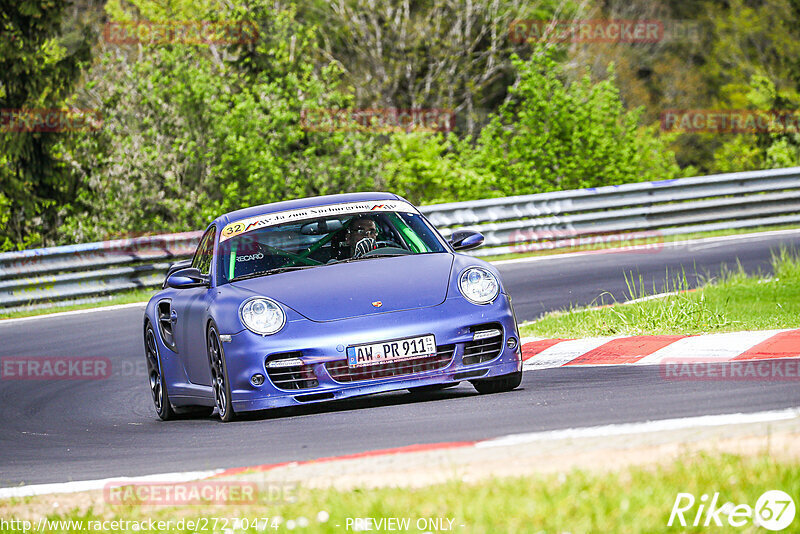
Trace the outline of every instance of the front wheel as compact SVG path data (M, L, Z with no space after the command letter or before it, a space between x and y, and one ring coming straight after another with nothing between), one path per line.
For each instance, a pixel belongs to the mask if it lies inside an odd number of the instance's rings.
M514 373L493 378L476 381L471 382L473 386L480 394L486 394L504 392L513 390L521 384L522 376L522 370Z
M219 338L216 327L213 323L208 327L207 342L207 347L211 373L213 391L216 405L220 418L224 422L229 422L233 420L235 415L232 405L230 386L228 378L224 353Z

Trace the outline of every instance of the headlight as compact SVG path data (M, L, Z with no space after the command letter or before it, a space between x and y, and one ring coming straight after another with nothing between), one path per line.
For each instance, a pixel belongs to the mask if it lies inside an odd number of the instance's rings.
M246 301L240 308L239 315L244 326L253 332L262 335L271 335L281 330L285 323L285 314L279 305L273 300L262 297L257 297Z
M459 287L462 294L467 300L477 304L486 304L491 302L496 298L499 293L500 285L496 277L489 271L483 268L476 267L472 267L463 271L459 278Z

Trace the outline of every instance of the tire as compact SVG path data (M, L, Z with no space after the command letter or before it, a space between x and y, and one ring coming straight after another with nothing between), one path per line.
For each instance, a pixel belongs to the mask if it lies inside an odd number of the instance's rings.
M224 353L215 324L213 322L208 326L207 337L207 349L211 373L212 383L216 407L223 422L229 422L234 420L235 416L232 404L230 387Z
M151 323L148 321L145 327L144 339L145 345L145 352L150 390L155 409L160 419L166 421L175 418L176 413L170 402L168 392L163 379L163 368L158 350L154 329Z
M509 374L494 378L471 382L473 386L480 394L489 394L510 391L516 388L521 384L522 376L522 371Z

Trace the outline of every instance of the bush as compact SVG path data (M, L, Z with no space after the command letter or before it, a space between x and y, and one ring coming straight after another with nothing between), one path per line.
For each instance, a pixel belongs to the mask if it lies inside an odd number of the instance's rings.
M241 11L218 15L229 20L258 20L262 26L257 43L225 47L174 44L167 46L144 46L137 52L108 48L101 63L94 67L86 95L102 95L96 105L108 119L101 133L84 139L74 150L74 167L83 170L82 210L73 214L62 228L63 239L71 241L96 240L120 234L199 229L221 213L243 207L305 196L374 188L380 143L375 138L351 132L317 133L304 130L301 123L302 109L346 105L346 99L336 89L338 73L334 67L315 70L313 30L296 21L293 11L274 11L258 2Z
M503 196L673 178L680 173L673 155L652 128L639 128L641 110L625 111L615 84L613 66L609 66L607 79L594 83L587 73L579 83L567 84L560 78L561 67L545 49L537 49L528 62L515 59L514 63L519 73L519 80L510 90L510 97L480 135L469 165L489 173L494 181L492 188Z

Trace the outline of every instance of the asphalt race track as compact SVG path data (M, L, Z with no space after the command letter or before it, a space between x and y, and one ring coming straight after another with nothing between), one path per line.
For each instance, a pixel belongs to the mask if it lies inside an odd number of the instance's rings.
M0 357L29 356L90 356L110 358L114 372L109 379L89 381L30 381L0 380L0 487L29 484L208 469L303 460L422 443L476 440L516 433L700 415L758 411L800 406L800 390L794 382L709 382L665 381L657 368L631 367L561 368L525 373L521 388L510 393L480 396L467 384L417 399L403 392L251 416L233 424L222 424L215 418L161 423L155 414L146 381L141 330L143 307L0 323ZM749 272L768 272L770 251L783 245L800 249L800 232L777 236L709 242L699 245L657 248L639 251L573 256L499 265L520 321L532 319L547 311L573 304L588 305L600 296L627 299L624 272L660 288L665 272L678 273L683 267L691 284L718 273L722 264L735 267L737 259Z

